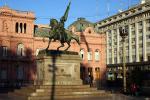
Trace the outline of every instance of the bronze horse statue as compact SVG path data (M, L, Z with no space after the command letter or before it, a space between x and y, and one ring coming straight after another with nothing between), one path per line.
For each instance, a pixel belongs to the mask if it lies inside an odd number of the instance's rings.
M47 36L49 39L48 45L46 49L47 51L49 47L52 40L54 41L58 40L59 42L60 40L61 46L60 46L56 49L59 50L59 48L64 47L64 43L67 43L68 45L68 46L65 50L65 51L68 50L71 45L70 44L72 39L76 40L77 43L80 44L79 41L79 36L76 35L69 31L64 28L64 23L67 19L70 6L71 2L70 1L69 5L68 5L66 10L64 16L62 16L59 22L55 19L51 19L50 21L50 25L51 29L49 32L48 36Z
M68 47L64 50L67 51L68 50L71 45L70 46L71 40L75 39L73 40L77 40L76 41L80 46L79 37L79 36L75 34L74 34L71 32L66 30L63 36L65 37L61 37L65 39L60 39L61 36L57 34L62 34L60 33L56 33L52 34L54 33L49 34L49 38L48 36L49 40L49 42L47 48L46 49L47 51L49 47L52 40L54 41L59 40L61 44L62 45L58 47L57 50L58 50L62 47L64 47L64 43L67 43Z

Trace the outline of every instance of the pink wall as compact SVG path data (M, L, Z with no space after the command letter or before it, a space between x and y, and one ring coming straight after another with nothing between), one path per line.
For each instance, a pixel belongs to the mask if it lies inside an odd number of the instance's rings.
M30 79L28 80L33 80L37 77L35 76L36 72L36 68L34 59L36 52L37 49L44 49L46 48L48 43L48 39L44 39L46 41L44 42L43 42L43 38L37 37L33 37L34 30L34 22L35 18L34 13L30 12L27 13L23 12L19 12L11 9L7 7L2 7L1 9L0 7L0 11L4 12L4 14L1 13L0 18L0 46L7 46L8 49L15 55L16 55L16 52L18 44L21 43L24 45L25 51L27 51L27 49L30 49L31 54L32 58L29 59L25 58L21 60L16 60L12 61L13 57L12 56L10 61L6 60L3 61L5 62L0 61L0 68L2 68L2 63L7 62L9 68L12 68L12 70L11 74L16 74L16 72L14 72L15 68L17 65L22 66L24 67L24 71L26 72L25 78ZM70 46L69 51L75 51L80 53L80 50L81 48L85 50L85 58L82 62L83 65L85 65L85 67L89 67L93 68L93 74L94 78L96 77L95 70L96 66L100 68L100 76L103 80L106 69L106 36L103 34L99 34L95 33L93 29L90 27L89 27L83 32L76 32L74 33L80 36L81 45L80 46L74 41L72 41L71 48ZM16 33L15 30L16 27L15 26L17 22L20 23L26 23L27 27L26 29L26 33ZM100 52L100 60L95 62L94 53L97 48ZM90 61L87 60L87 54L88 48L91 48L92 52L92 60ZM49 48L50 49L55 49L61 44L58 42L52 42ZM15 77L15 75L12 75L12 77ZM4 21L5 23L7 25L4 25ZM62 50L66 48L65 46ZM89 34L89 30L91 31Z

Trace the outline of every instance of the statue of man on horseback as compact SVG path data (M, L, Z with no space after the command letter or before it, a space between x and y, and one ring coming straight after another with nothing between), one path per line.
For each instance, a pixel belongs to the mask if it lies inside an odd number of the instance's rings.
M49 42L47 47L46 50L48 50L51 40L53 39L54 41L59 40L61 44L61 46L57 48L58 51L60 47L64 47L64 45L65 41L68 45L68 47L64 50L68 50L69 46L70 48L70 43L72 39L76 40L79 45L79 37L71 32L65 29L64 26L65 22L67 19L70 7L71 2L69 2L69 5L68 5L66 10L64 16L61 17L60 21L58 21L55 19L51 19L50 22L51 30L50 30L48 38L49 38Z

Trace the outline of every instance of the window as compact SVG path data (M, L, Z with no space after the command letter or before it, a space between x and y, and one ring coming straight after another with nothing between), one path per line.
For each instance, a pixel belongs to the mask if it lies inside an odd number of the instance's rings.
M146 24L150 24L150 19L147 19L146 22Z
M146 31L150 32L148 31L150 31L150 27L146 27Z
M148 54L148 61L150 61L150 56Z
M100 54L98 48L95 52L95 61L99 61L100 59Z
M18 25L19 27L18 23L16 23L15 28L15 32L18 33Z
M0 79L4 80L7 79L7 71L5 70L1 70L0 73Z
M17 55L20 56L25 56L24 49L24 45L22 44L18 44L17 49Z
M147 42L147 47L150 47L150 42Z
M8 25L6 20L4 20L3 23L3 32L8 32Z
M17 67L17 74L16 72L17 76L17 80L18 78L19 80L23 79L24 74L23 73L23 67Z
M142 11L142 7L141 7L137 9L140 11L141 9Z
M150 35L146 35L146 39L150 39Z
M22 26L23 26L21 22L20 24L20 33L22 33Z
M88 60L92 60L92 50L90 48L88 51L88 55L86 56L88 56Z
M143 55L141 55L139 57L141 62L142 60L143 62Z
M95 69L96 72L99 72L100 70L99 66L98 68L97 66Z
M24 23L24 33L26 33L26 27L27 27L26 23Z
M8 52L7 46L2 46L2 51L1 52L3 57L6 56L7 56L7 50Z
M115 80L114 73L109 72L108 74L107 72L107 80Z
M88 33L91 34L91 30L88 30Z
M140 21L139 24L139 26L142 26L142 21Z
M81 49L80 51L80 55L83 61L84 57L84 49Z
M132 55L132 58L133 62L136 62L136 56L134 55Z

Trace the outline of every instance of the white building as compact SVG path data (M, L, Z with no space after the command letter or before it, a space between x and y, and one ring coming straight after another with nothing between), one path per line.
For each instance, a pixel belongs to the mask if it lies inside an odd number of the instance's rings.
M125 42L126 48L126 56L127 70L129 69L133 69L134 66L142 66L141 69L148 69L150 70L150 29L150 0L141 0L141 2L140 4L129 9L125 11L120 12L115 15L112 16L98 22L96 24L97 27L100 32L105 32L107 35L107 62L108 70L118 70L122 65L122 48L123 50L122 42L122 38L120 37L119 28L120 27L128 27L128 35Z

